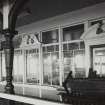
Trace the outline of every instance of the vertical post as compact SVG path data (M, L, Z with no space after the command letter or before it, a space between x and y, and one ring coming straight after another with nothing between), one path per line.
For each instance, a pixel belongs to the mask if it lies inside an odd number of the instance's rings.
M11 31L10 29L7 29L3 30L2 34L3 33L5 37L5 41L3 43L3 47L5 55L5 59L6 63L5 61L6 65L6 80L5 93L14 94L14 87L12 83L13 77L12 77L13 63L14 49L13 44L13 40L12 42L14 35L18 32L14 31Z
M39 86L40 84L39 91L39 96L41 99L42 95L42 90L41 86L43 83L42 70L43 70L42 66L43 68L43 64L42 60L43 62L42 51L42 44L40 44L39 47L39 75L40 73L39 78Z
M14 94L14 87L12 83L13 77L12 78L13 63L14 51L13 42L13 38L16 33L17 35L17 31L15 31L15 27L18 14L19 16L20 11L25 3L29 0L13 0L10 4L10 0L3 0L2 10L3 16L3 29L2 34L4 34L5 40L2 44L3 44L2 46L4 50L5 55L6 71L6 80L5 93L12 94ZM7 102L4 104L9 105L14 105L14 101L10 100L6 100L5 102Z
M59 79L60 77L60 86L62 86L62 84L64 77L63 64L63 56L62 49L63 51L62 43L62 39L63 41L62 36L62 30L60 26L59 27L59 59L60 63L59 61L60 71L59 69L60 73L59 72L60 76Z

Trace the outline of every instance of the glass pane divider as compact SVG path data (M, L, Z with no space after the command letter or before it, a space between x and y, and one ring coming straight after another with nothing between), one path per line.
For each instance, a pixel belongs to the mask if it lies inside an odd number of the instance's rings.
M76 40L66 41L62 42L62 44L73 43L79 42L83 42L83 40L79 39L81 40Z
M51 43L49 44L42 44L42 47L51 46L55 45L59 45L59 43Z

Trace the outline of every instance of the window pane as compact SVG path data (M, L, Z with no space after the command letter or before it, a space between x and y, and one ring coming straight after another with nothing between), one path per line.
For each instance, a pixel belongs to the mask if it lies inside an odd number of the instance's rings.
M53 45L49 46L44 46L43 48L43 52L52 52L59 51L59 46L57 45Z
M64 28L63 29L63 41L77 40L81 38L80 37L84 31L84 25L83 24L79 24L81 25L72 26Z
M0 81L2 81L2 53L0 51Z
M75 51L65 51L64 54L64 79L65 79L70 71L72 71L72 76L76 78L84 78L86 75L86 73L84 65L85 65L84 62L85 62L84 59L85 59L84 56L84 51L82 50L77 50Z
M84 50L76 50L78 51L74 51L74 58L75 72L75 77L78 78L82 78L86 77L85 64L84 63L85 61Z
M85 43L84 42L80 42L80 49L85 49Z
M52 85L59 85L59 53L57 52L55 53L54 53L50 56L52 56Z
M5 55L6 54L2 53L2 81L6 80L6 68L5 59Z
M63 44L63 51L74 50L75 49L79 49L79 43L66 43L68 44Z
M44 44L53 43L57 43L59 38L58 35L58 29L54 29L56 30L46 31L48 32L42 32L42 41Z
M44 68L44 84L51 84L51 81L52 77L51 79L52 74L51 61L51 54L47 53L46 53L44 54L43 55L43 59L44 63L43 61L44 65L43 64Z
M14 52L14 56L13 69L13 78L14 82L23 82L23 78L24 68L24 55L23 55L21 50L16 51Z
M84 67L85 63L84 65L85 59L85 53L84 46L84 42L78 42L76 43L71 43L63 44L63 53L64 61L63 59L64 71L64 79L65 79L70 71L72 71L72 76L75 78L85 78L86 76L85 65Z
M43 78L44 81L43 82L45 83L43 84L52 85L59 85L59 53L57 52L47 52L43 54L43 61L44 73L43 71L44 79ZM56 47L55 45L54 47Z
M98 77L104 77L105 79L105 48L103 47L101 48L94 48L93 51L93 67L94 71L96 71L97 78Z
M54 47L52 46L47 46L49 47L45 47L47 48L47 52L53 52L54 51Z
M64 61L63 59L64 63L63 61L64 67L64 80L66 78L70 71L72 71L74 66L73 59L73 51L65 51L64 53L63 51L64 57Z
M39 49L34 49L32 50L27 50L27 83L39 83L39 57L38 53L35 52Z
M91 25L94 25L98 23L102 23L102 20L99 20L91 22Z

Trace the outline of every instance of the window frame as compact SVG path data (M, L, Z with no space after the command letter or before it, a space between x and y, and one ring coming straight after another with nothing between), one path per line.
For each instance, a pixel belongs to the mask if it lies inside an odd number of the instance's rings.
M60 31L59 33L60 28L58 27L53 27L55 28L51 28L44 30L41 31L41 42L42 40L43 35L42 37L43 32L51 31L56 30L58 30L58 42L54 43L43 44L43 42L41 47L42 51L42 56L44 54L43 49L43 47L54 46L58 45L58 49L60 44L59 42L60 42L59 38L60 40ZM43 77L42 81L42 85L53 86L59 86L57 85L51 85L53 84L50 85L44 84L43 80L44 82L43 78L44 79L43 71L44 73L44 66L42 68L42 74L40 75L43 75L42 79ZM58 51L54 51L54 52L58 52L58 56L59 54L59 49ZM42 61L42 65L44 65L44 61L43 63ZM47 53L52 53L50 52L44 52ZM60 84L60 80L59 78L59 82ZM43 56L42 60L44 58ZM60 68L60 67L59 66L59 68ZM60 69L59 70L60 72ZM59 74L60 74L60 73L59 72Z

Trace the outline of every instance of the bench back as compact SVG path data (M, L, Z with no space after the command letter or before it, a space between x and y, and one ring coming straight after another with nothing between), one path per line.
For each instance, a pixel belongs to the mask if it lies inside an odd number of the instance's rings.
M73 94L77 95L75 94L82 95L105 95L105 79L68 79L66 82L66 84L64 84L64 87L67 93L69 94Z

